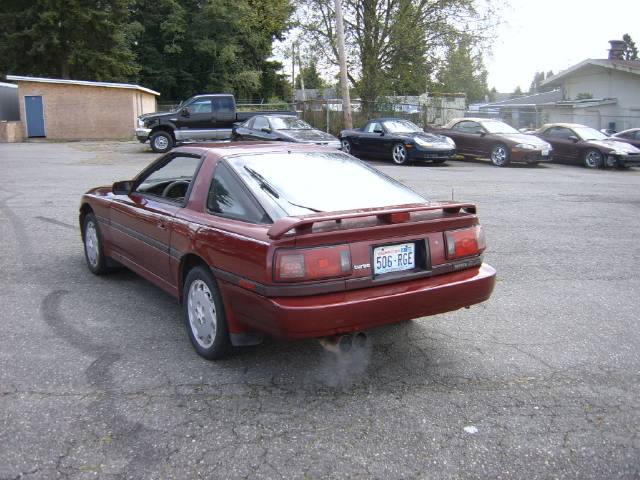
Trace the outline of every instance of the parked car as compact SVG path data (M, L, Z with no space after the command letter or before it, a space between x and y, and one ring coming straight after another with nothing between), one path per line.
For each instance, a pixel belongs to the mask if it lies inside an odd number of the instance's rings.
M554 161L584 165L588 168L597 168L618 166L622 168L627 166L640 164L640 150L632 145L619 140L615 137L609 137L595 129L581 124L559 123L543 125L538 131L536 135L552 144L554 149Z
M607 136L612 136L617 133L617 131L612 129L605 128L603 129L598 130L603 133Z
M459 153L465 156L490 158L493 164L503 168L513 162L521 162L532 164L551 161L552 149L550 144L532 135L519 132L514 128L501 121L482 118L456 118L447 123L442 129L433 130L451 137L455 142Z
M165 153L181 142L188 141L217 140L227 139L231 137L233 123L243 122L258 114L273 113L296 113L294 112L237 112L234 95L229 94L205 94L193 96L181 103L173 112L160 112L145 114L137 118L138 126L135 131L137 139L143 144L148 140L153 151L159 153Z
M635 147L640 148L640 128L632 128L612 135L612 139L613 138L619 141L625 142L635 146Z
M442 163L454 156L456 152L456 145L451 139L444 136L425 132L415 124L407 120L395 118L380 118L370 120L362 128L356 129L344 130L339 134L343 151L356 155L373 156L390 158L398 165L407 164L415 160L427 160L437 163Z
M232 140L251 140L274 141L283 141L301 143L308 143L328 146L339 149L341 146L340 142L335 136L314 128L307 123L293 115L278 115L270 114L268 115L257 115L242 123L234 125L232 135Z
M196 351L205 358L216 359L227 353L232 345L258 344L264 334L287 339L321 338L358 332L382 325L454 310L487 300L494 286L495 270L482 262L485 239L473 204L457 202L430 202L407 187L345 153L327 147L278 143L232 143L180 147L149 165L134 179L92 189L82 197L79 217L87 266L95 275L105 274L116 261L158 286L182 303L186 330Z

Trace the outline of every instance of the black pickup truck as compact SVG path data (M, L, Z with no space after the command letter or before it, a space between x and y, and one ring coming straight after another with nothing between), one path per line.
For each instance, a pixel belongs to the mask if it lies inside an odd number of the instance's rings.
M243 122L255 115L269 113L284 113L295 114L295 112L237 112L234 95L229 94L204 94L194 96L182 102L175 111L144 114L138 117L138 125L135 131L138 140L143 143L149 140L153 152L163 153L169 151L178 143L186 141L221 140L230 138L233 124L237 122Z

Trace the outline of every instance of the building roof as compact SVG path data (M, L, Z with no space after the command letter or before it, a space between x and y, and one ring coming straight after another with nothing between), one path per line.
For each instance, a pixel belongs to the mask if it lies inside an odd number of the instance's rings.
M617 104L617 98L608 98L606 99L593 99L571 100L566 100L548 103L543 106L550 107L557 107L580 108L585 108L604 105Z
M597 66L623 72L640 75L640 61L612 59L587 59L543 81L540 85L547 86L559 86L566 77L581 69L590 65Z
M558 89L547 92L543 92L495 102L485 104L484 107L493 108L510 107L535 106L552 102L558 101L562 99L562 92Z
M159 92L137 85L131 84L88 81L63 79L58 79L35 77L8 75L7 74L6 79L11 81L15 81L47 83L60 84L76 85L100 87L130 89L139 90L153 95L160 96Z
M17 85L10 83L8 83L0 82L0 87L17 88L18 88Z

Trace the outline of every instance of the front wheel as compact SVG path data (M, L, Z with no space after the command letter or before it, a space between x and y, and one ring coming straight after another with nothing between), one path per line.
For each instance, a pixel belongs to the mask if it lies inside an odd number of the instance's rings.
M502 167L506 167L509 163L509 150L506 145L502 144L497 144L492 148L490 157L492 162L495 166Z
M165 153L172 149L174 145L174 141L172 136L169 132L163 131L157 131L151 135L150 140L150 145L153 151L157 153Z
M395 164L400 165L404 165L408 163L408 154L405 145L401 143L393 145L392 154L392 158Z
M93 213L89 213L84 217L83 230L84 250L86 262L89 269L94 275L102 275L108 272L107 260L103 252L102 244L102 240L96 217Z
M348 154L352 154L352 147L351 142L347 139L346 138L341 140L341 145L342 151Z
M191 343L198 354L203 357L210 360L221 358L228 354L231 348L223 303L215 280L209 270L203 266L198 266L189 271L183 286L183 298L184 320Z
M584 161L584 165L588 168L592 169L596 169L602 167L603 163L603 156L598 150L592 149L585 153Z

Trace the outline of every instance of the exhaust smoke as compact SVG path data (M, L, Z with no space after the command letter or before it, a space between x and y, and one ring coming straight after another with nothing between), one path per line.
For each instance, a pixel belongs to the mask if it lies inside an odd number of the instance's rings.
M320 343L325 351L319 371L319 380L324 384L330 387L339 388L350 387L361 381L370 362L371 354L371 343L367 335L363 331L353 334L339 335L320 339Z

